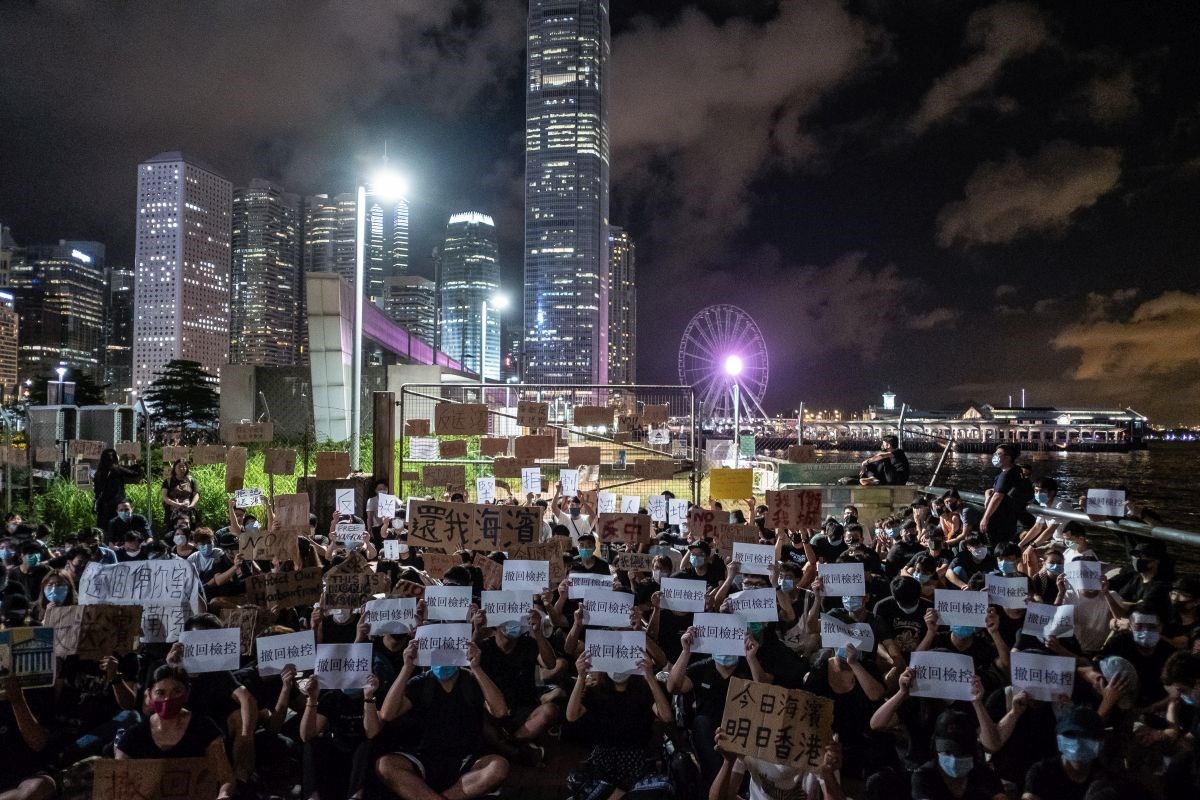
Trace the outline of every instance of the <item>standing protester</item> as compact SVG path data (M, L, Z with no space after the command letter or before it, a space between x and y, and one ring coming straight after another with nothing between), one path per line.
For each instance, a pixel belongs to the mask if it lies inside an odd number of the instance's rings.
M995 545L1012 541L1016 535L1019 514L1025 509L1021 501L1023 477L1015 462L1019 452L1016 444L1004 443L998 446L992 458L992 465L1001 469L988 493L980 528L990 544Z
M99 463L92 479L94 496L94 508L96 515L96 526L105 527L116 516L118 503L124 498L126 483L135 482L141 477L139 471L119 464L119 459L115 449L107 448L102 451Z
M160 493L160 498L164 506L165 519L169 528L173 528L176 519L182 516L187 518L190 525L195 526L195 508L199 500L199 493L194 481L190 475L188 463L183 458L175 461L168 477L163 481Z

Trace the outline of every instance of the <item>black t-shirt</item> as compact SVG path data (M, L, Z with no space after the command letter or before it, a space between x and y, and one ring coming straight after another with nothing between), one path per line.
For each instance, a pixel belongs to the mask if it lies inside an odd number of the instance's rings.
M873 613L892 630L892 637L905 655L913 652L924 637L926 630L924 619L924 613L932 607L931 603L923 598L919 599L917 609L910 613L903 610L893 597L887 597L877 603Z
M653 695L643 675L634 675L627 679L624 690L618 690L611 681L604 681L599 686L588 689L584 694L583 703L587 713L580 720L581 726L592 743L598 746L614 746L624 748L647 747L652 737L654 719L653 704Z
M569 572L580 573L587 573L601 575L610 575L610 566L608 562L593 555L594 562L591 566L587 566L582 561L577 559L570 564L569 568Z
M319 693L317 712L328 720L322 736L329 739L343 752L352 752L366 737L364 726L364 700L361 692L346 693L340 690L324 690Z
M979 674L986 670L994 664L998 656L996 648L989 635L977 633L972 637L967 650L960 650L952 643L950 631L939 631L934 638L932 646L934 650L943 649L950 653L969 655L972 659L976 673Z
M42 563L30 568L27 573L22 571L20 566L8 567L8 581L21 586L24 590L31 603L35 603L41 598L41 582L51 569Z
M482 730L486 712L483 694L474 676L464 669L460 669L449 692L444 690L439 680L430 671L409 680L406 695L413 706L406 717L421 726L418 742L418 752L449 760L461 759L481 752L483 747Z
M56 733L53 721L49 718L53 705L50 689L25 689L24 694L28 705L35 718L51 734L47 745L40 751L35 751L30 748L21 734L10 703L6 700L0 702L0 757L0 791L14 786L25 778L48 767L57 750L55 745Z
M1083 783L1077 783L1066 775L1059 755L1032 764L1025 778L1024 792L1034 795L1041 800L1083 800L1089 787L1096 777L1096 767Z
M711 720L719 722L722 716L730 679L722 676L712 658L707 658L687 666L687 675L693 685L693 698L696 716L706 716ZM745 659L740 659L731 676L751 680L751 674Z
M1125 602L1136 603L1143 602L1155 609L1160 619L1166 619L1171 610L1170 595L1171 588L1169 582L1160 580L1143 581L1139 576L1135 575L1132 579L1126 582L1117 593Z
M1011 540L1015 536L1018 518L1018 507L1017 496L1019 492L1020 470L1014 467L1003 471L997 476L993 486L994 491L1002 493L1006 496L989 518L987 535L990 543L994 545L998 543Z
M1018 717L1012 734L1001 749L993 755L991 765L1002 778L1018 785L1024 781L1031 765L1048 754L1057 752L1056 732L1056 718L1051 703L1032 701L1023 713ZM989 695L985 703L989 716L997 723L1007 714L1007 698L1005 690L998 690Z
M902 540L892 546L889 550L886 557L886 566L889 577L895 577L899 572L914 556L925 552L925 548L917 542L906 542Z
M828 683L828 661L822 658L808 674L803 684L805 690L832 700L834 708L833 730L846 747L861 747L865 742L869 729L869 723L876 704L869 699L856 679L850 692L838 693Z
M193 712L183 736L177 744L166 750L161 749L154 741L151 733L149 720L142 721L126 730L118 748L127 756L134 759L177 758L197 758L206 756L208 746L215 740L221 739L222 735L216 724L209 717L200 715Z
M1169 656L1178 651L1165 640L1161 638L1149 653L1144 652L1134 641L1130 632L1124 631L1110 637L1101 651L1102 656L1116 655L1126 659L1132 664L1138 676L1138 693L1137 704L1142 707L1156 702L1166 696L1166 691L1161 682L1162 669Z
M819 534L811 539L810 544L818 558L826 563L834 563L848 548L843 536L835 542L831 540L826 534Z
M511 652L506 653L501 650L494 637L485 640L479 644L483 669L501 691L511 710L521 706L529 706L538 703L537 681L538 645L530 636L519 636Z
M996 568L996 561L990 554L981 560L976 560L967 550L961 550L950 562L949 571L953 572L959 579L965 582L969 580L974 574L979 573L987 574Z
M964 792L960 795L951 794L936 759L923 765L913 773L911 787L913 800L988 800L1004 793L1003 785L997 775L988 767L977 763L968 775Z

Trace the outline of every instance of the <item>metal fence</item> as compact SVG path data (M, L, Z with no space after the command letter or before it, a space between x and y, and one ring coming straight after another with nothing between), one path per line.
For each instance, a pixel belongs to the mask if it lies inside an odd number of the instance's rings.
M646 497L669 489L678 497L698 501L700 484L697 470L696 411L694 391L688 386L654 385L460 384L405 384L400 389L397 437L399 444L398 490L404 496L440 494L446 486L424 484L425 466L464 465L467 493L474 498L475 477L494 475L494 457L481 455L481 436L439 436L435 429L429 435L439 440L439 458L413 458L409 423L421 420L435 421L435 407L440 403L483 403L488 409L488 437L511 439L530 432L516 425L518 403L529 400L549 405L548 425L540 432L555 434L554 458L537 460L532 466L539 467L552 495L559 473L568 469L568 454L570 446L591 446L601 448L600 465L587 465L580 473L579 490L587 492L601 490L627 496L640 496L643 508ZM601 406L614 409L612 426L577 426L573 412L580 406ZM647 406L668 407L667 425L648 426L636 423ZM441 458L441 442L465 438L467 451L465 456ZM520 478L497 478L497 497L506 497L505 489L520 496ZM672 463L671 477L638 477L646 472L665 470L664 462Z

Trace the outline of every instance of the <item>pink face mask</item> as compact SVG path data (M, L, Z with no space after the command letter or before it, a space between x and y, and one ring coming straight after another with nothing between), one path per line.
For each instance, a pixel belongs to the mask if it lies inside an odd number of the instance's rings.
M176 717L183 708L187 700L187 693L162 700L156 700L152 701L152 705L156 714L163 719L170 719Z

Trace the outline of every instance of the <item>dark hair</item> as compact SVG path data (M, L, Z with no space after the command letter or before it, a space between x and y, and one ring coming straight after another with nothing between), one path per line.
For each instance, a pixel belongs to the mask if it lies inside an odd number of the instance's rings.
M893 448L899 448L899 440L897 436L893 435L887 435L882 437L881 441L888 444Z
M459 585L470 586L473 584L472 574L464 565L455 565L446 570L443 580L452 582Z
M1176 684L1183 684L1191 686L1200 680L1200 654L1186 651L1176 651L1166 661L1163 668L1161 678L1163 685Z
M23 555L32 553L36 553L40 554L42 549L38 543L34 541L25 541L20 546L18 552Z
M595 535L589 532L586 532L579 535L576 541L581 544L586 540L590 540L594 545L597 541Z
M215 630L223 628L224 624L216 615L209 613L194 616L184 622L184 630Z
M1041 477L1037 483L1037 487L1049 491L1054 492L1058 492L1058 483L1053 477Z
M160 681L169 680L173 680L182 684L186 689L190 689L190 675L183 667L179 667L166 664L162 664L153 673L146 687L151 687Z
M1019 455L1019 447L1015 444L1006 442L998 445L997 449L1005 453L1015 462Z
M1063 533L1075 536L1080 536L1089 537L1086 529L1081 523L1072 520L1066 523L1063 528Z
M999 543L995 546L994 553L997 557L1008 556L1021 556L1021 549L1015 542L1009 542L1003 542Z
M895 600L902 605L910 605L917 602L920 598L921 592L919 583L913 578L901 575L892 579L889 586L892 595Z

